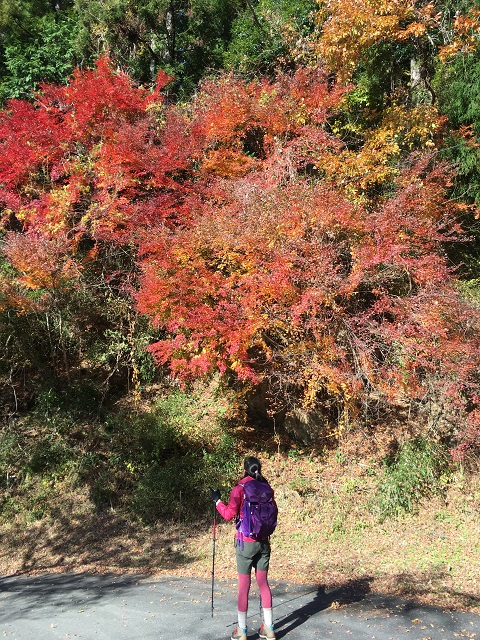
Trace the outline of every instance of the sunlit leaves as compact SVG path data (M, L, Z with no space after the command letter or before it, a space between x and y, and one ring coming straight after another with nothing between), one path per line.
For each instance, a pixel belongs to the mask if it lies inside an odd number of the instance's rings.
M459 53L464 55L475 51L479 43L480 11L472 7L467 14L463 15L457 12L451 30L450 42L439 48L439 58L443 63Z
M68 244L65 237L60 234L56 235L54 239L50 240L34 232L23 234L11 233L7 234L3 249L4 254L18 273L17 283L27 290L54 290L75 279L79 276L78 268L68 256Z
M432 56L438 51L444 60L460 51L465 52L471 51L478 43L479 13L475 10L470 10L465 16L458 13L449 29L447 24L451 22L447 10L437 2L417 3L410 0L333 0L327 3L319 2L320 7L317 14L318 30L315 47L317 56L326 63L327 67L337 72L339 80L344 81L351 78L369 47L383 41L410 43L417 51L415 55L425 54L424 49L431 49Z
M169 333L167 338L151 346L159 361L172 364L176 374L187 379L219 370L255 383L264 378L276 389L277 406L299 403L305 408L334 402L354 413L367 389L380 391L391 401L420 399L428 390L429 379L441 368L450 382L446 382L449 391L470 381L478 363L478 338L473 330L467 340L464 335L467 308L452 288L453 280L440 247L455 229L441 185L449 183L444 167L428 172L428 162L415 163L399 177L397 195L373 212L367 213L363 206L351 204L336 190L297 181L286 188L268 186L258 178L238 180L234 186L226 182L217 193L216 209L206 208L190 228L174 232L164 230L155 248L149 243L138 300L140 308ZM459 369L461 349L469 354L469 365ZM478 318L474 315L470 319L478 329ZM459 310L455 318L449 313L452 308Z
M137 311L150 319L159 337L149 348L159 362L184 381L219 373L239 387L264 383L270 392L271 410L323 411L331 422L356 418L373 393L386 408L402 401L418 408L434 391L454 415L466 417L478 392L479 313L456 292L454 276L444 252L445 244L462 235L456 223L458 206L448 198L453 172L438 160L435 144L443 123L433 105L408 106L394 102L379 116L375 130L364 129L355 144L340 138L339 112L345 108L346 88L335 85L321 69L303 70L271 80L243 81L228 74L203 83L193 101L181 108L165 104L160 93L169 79L162 74L153 93L137 87L102 58L94 70L76 73L68 87L45 87L33 106L13 101L0 119L0 142L4 154L0 166L5 229L9 231L2 248L8 267L1 280L2 303L23 314L26 299L47 306L55 293L81 287L86 274L111 289L125 310L125 327Z

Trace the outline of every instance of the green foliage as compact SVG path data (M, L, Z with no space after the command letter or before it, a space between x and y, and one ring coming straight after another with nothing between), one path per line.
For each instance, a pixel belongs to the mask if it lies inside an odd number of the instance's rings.
M467 56L455 58L452 62L438 67L434 81L440 108L449 118L453 127L457 128L461 125L468 125L473 124L476 133L480 135L480 62L478 54L471 54Z
M151 524L163 518L167 520L185 515L184 510L191 516L191 508L199 505L199 485L197 481L198 461L191 455L173 456L161 464L151 464L136 484L133 492L131 506L133 513L144 523Z
M158 40L167 47L167 36L165 22L168 2L161 0L152 0L138 4L128 0L75 0L75 9L79 25L79 36L77 42L78 52L87 60L91 60L108 51L112 59L120 67L142 81L152 81L155 72L152 68L156 63Z
M192 518L201 518L206 515L210 515L211 507L209 487L214 486L223 487L225 492L230 487L238 470L238 456L235 441L228 433L222 434L218 442L208 449L190 450L170 432L169 448L164 450L159 460L146 465L145 471L141 475L133 490L129 507L130 511L146 525L159 521L177 518L184 522ZM159 452L158 442L165 438L165 434L160 433L160 437L156 444L157 456Z
M231 478L232 469L236 469L236 448L223 423L221 415L224 410L211 405L206 415L200 395L183 392L173 392L160 399L152 411L145 413L119 415L109 418L105 426L103 453L98 454L93 449L81 461L80 476L90 485L92 498L99 509L118 505L146 524L150 524L162 518L193 517L202 515L210 483L218 484Z
M293 0L284 1L280 0L261 0L257 3L248 3L242 12L233 21L231 33L231 41L225 54L225 67L247 75L272 74L276 69L294 67L295 63L291 56L290 47L291 39L305 35L313 30L313 13L316 3L311 1Z
M21 464L25 462L25 454L22 448L21 440L17 431L10 426L3 428L0 432L0 485L3 490L7 490L16 482L17 476L17 471Z
M364 108L368 109L369 118L376 112L385 108L391 100L391 96L405 80L405 75L409 69L413 52L410 46L387 42L380 42L369 48L365 54L354 78L355 86L354 95L358 92L364 95Z
M77 42L78 56L91 60L106 51L114 62L142 83L151 83L160 68L177 77L172 89L178 96L185 97L193 92L199 79L206 73L221 66L224 52L230 38L231 23L238 11L238 0L150 0L141 4L128 0L75 0L75 7L79 24L79 36Z
M466 297L472 301L477 305L480 305L480 278L475 279L463 282L460 283L462 294ZM480 273L480 261L477 268Z
M206 449L202 450L202 483L206 490L213 484L217 487L222 488L224 492L230 490L233 483L238 475L239 466L238 445L233 435L227 431L222 430L214 448Z
M87 408L94 413L107 397L120 395L129 390L138 390L151 383L158 373L147 347L154 335L147 320L137 316L126 299L119 277L116 282L100 274L90 262L82 271L83 280L79 288L24 290L29 301L49 297L48 309L43 311L34 305L20 312L9 308L0 313L0 374L9 379L9 386L4 387L4 396L14 410L23 410L26 402L31 402L33 396L38 403L45 394L54 393L60 406ZM110 255L103 263L104 268L108 264L127 278L132 268L127 259L122 262L116 260ZM0 266L6 277L13 267L5 260Z
M191 0L189 9L180 16L182 20L179 25L181 30L178 36L178 53L175 63L171 66L171 70L177 79L176 90L180 97L190 96L195 90L198 82L205 75L222 68L224 63L224 55L231 37L232 24L238 12L239 0Z
M29 473L51 473L60 468L71 458L72 454L65 442L63 437L56 435L56 437L49 434L47 437L31 449L30 457L27 469Z
M480 61L477 53L458 57L449 63L437 67L434 83L440 111L449 118L450 133L446 135L442 155L458 168L452 195L462 201L480 206L480 149L478 143L480 136ZM460 274L466 278L478 278L480 271L480 226L473 214L466 212L462 224L472 240L466 244L454 244L449 251L454 262L461 265Z
M3 518L22 513L29 520L52 515L61 500L61 491L68 487L71 492L77 487L88 487L92 502L99 511L114 507L146 524L152 524L159 520L200 518L207 513L210 502L209 489L210 485L229 487L237 474L239 464L236 444L225 418L229 403L219 390L200 389L194 392L172 391L163 395L150 411L140 412L118 411L108 414L103 424L87 413L81 414L79 403L75 402L69 407L65 394L51 391L39 397L34 411L24 420L4 426L0 433L0 484L4 493L0 506Z
M110 462L110 474L118 474L118 480L123 475L122 468L128 471L131 489L125 497L125 508L147 525L162 519L201 517L208 507L209 487L213 484L217 486L229 486L239 465L235 442L221 416L222 411L212 407L206 423L203 418L203 429L198 427L202 420L203 409L199 404L199 395L176 392L161 399L152 413L140 416L125 428L119 423L112 432L116 442L121 432L122 451L112 451ZM97 491L101 488L97 482Z
M3 58L4 71L0 83L0 100L4 101L11 98L28 98L41 82L63 83L72 72L76 63L75 54L75 44L77 24L75 17L70 13L62 12L57 16L51 12L36 20L32 33L11 36L4 45Z
M68 1L62 0L52 3L52 0L3 0L0 4L0 28L3 34L15 34L19 36L23 34L33 33L36 19L50 13L53 14L54 5L58 5L62 10L71 4L71 0Z
M139 6L131 0L124 0L113 2L76 0L76 7L81 25L79 49L88 59L100 51L108 51L110 56L137 79L143 82L151 82L159 67L177 77L172 89L181 99L191 95L202 77L224 66L247 73L270 71L276 66L284 64L288 53L285 38L285 28L300 35L313 30L313 0L264 0L246 3L235 0L175 0L151 0Z
M52 393L45 395L38 404L36 409L25 419L12 420L0 428L0 517L3 521L20 515L29 522L52 514L61 500L63 487L72 487L76 478L81 447L75 422L69 415L60 409L57 396Z
M462 57L458 57L452 62L438 67L434 81L440 111L448 116L451 129L457 129L461 127L470 127L470 134L463 137L457 135L446 138L444 155L458 166L458 185L456 191L459 196L468 201L480 204L480 190L479 149L472 136L480 138L480 61L477 53Z
M232 42L225 56L225 64L227 68L237 70L244 74L270 73L276 65L279 57L286 55L286 50L277 34L272 34L267 31L267 24L255 24L248 12L244 11L234 22L232 26Z
M439 493L444 490L449 477L448 462L448 455L444 446L426 438L417 437L405 443L396 454L385 459L384 474L378 486L377 494L371 505L372 510L382 519L390 517L396 517L404 513L415 513L420 499Z

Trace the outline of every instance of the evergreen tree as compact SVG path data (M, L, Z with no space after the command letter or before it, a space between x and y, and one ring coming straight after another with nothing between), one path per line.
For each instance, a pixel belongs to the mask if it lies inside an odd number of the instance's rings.
M78 46L84 57L90 59L106 52L114 62L138 81L145 84L152 83L160 68L176 76L174 88L177 94L184 95L192 92L198 81L207 70L222 67L224 49L230 38L230 26L237 12L238 0L150 0L141 4L128 0L74 0L79 22L80 32Z
M72 11L72 2L44 0L7 0L0 5L0 100L28 97L38 86L40 82L64 82L76 65L75 45L77 25L75 16Z

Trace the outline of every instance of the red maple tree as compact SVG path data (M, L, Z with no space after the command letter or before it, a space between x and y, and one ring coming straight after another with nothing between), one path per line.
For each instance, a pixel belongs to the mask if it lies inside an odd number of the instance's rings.
M135 308L150 318L161 338L150 347L157 359L185 381L217 372L248 387L266 386L271 394L271 410L321 412L327 423L345 425L356 421L373 395L386 408L407 403L418 417L429 402L442 407L443 423L437 434L453 437L461 453L478 443L479 351L479 311L461 297L443 247L462 232L456 224L456 206L448 199L451 171L430 155L413 155L394 172L375 173L384 188L370 197L363 187L356 188L354 173L337 161L345 146L331 131L330 120L348 90L332 85L323 72L301 70L273 81L246 82L229 76L205 82L188 108L164 104L160 93L168 78L162 74L153 93L137 87L102 58L93 71L77 72L67 87L43 87L34 104L12 101L0 117L0 198L4 206L4 256L13 270L2 276L0 305L28 313L29 291L48 291L77 287L91 271L116 284L117 295L131 295L128 314ZM364 154L361 161L375 170L373 154ZM424 418L425 430L433 424Z

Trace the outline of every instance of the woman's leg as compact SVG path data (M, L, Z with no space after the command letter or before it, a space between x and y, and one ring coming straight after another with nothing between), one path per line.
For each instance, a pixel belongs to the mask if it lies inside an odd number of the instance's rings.
M268 574L270 555L270 545L268 541L265 541L261 543L262 549L261 556L257 563L256 570L256 580L260 591L263 613L264 623L268 630L266 637L270 637L274 638L273 627L272 593L268 581Z
M238 581L238 612L245 613L248 609L248 598L251 582L251 571L261 550L260 544L256 542L247 542L241 543L236 541L236 554Z
M250 574L238 574L238 624L239 628L243 630L247 628L247 623L248 599L249 591L251 583L251 578Z
M270 587L268 581L268 571L256 570L256 579L260 592L262 605L263 609L272 609L272 595Z
M238 626L242 629L246 629L246 623L248 607L248 599L251 582L251 571L253 566L256 566L258 560L262 554L263 547L261 543L257 542L246 542L242 543L236 542L236 549L237 570L238 578Z

